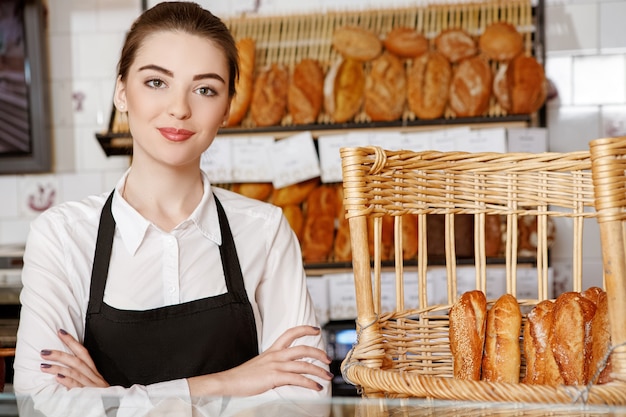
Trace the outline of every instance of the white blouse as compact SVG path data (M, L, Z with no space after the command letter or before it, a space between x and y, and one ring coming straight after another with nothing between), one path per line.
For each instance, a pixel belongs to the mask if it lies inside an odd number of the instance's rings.
M118 309L143 310L190 301L227 292L219 252L221 237L213 193L219 198L227 215L239 258L248 297L254 311L260 353L269 348L275 340L289 328L303 324L319 326L307 288L299 244L280 208L242 196L224 189L211 186L205 174L203 199L190 217L169 232L165 232L144 218L120 196L128 171L116 185L112 208L116 226L104 302ZM186 404L191 401L186 380L182 379L144 386L72 389L63 396L55 395L68 391L55 381L54 377L40 370L42 349L67 350L56 335L61 328L83 341L92 265L100 214L108 193L78 201L63 203L48 210L33 221L26 245L22 275L23 289L20 298L22 306L17 339L14 384L16 394L30 396L36 407L50 415L68 415L68 396L97 408L94 401L104 409L103 396L119 399L120 410L157 407L165 397L181 399ZM277 388L247 400L257 402L296 399L317 399L330 396L330 382L315 378L325 388L321 392L290 386ZM305 344L324 349L322 336L297 339L296 344ZM217 410L223 411L229 407L227 399L201 400ZM76 414L85 416L83 407ZM316 361L317 366L328 367Z

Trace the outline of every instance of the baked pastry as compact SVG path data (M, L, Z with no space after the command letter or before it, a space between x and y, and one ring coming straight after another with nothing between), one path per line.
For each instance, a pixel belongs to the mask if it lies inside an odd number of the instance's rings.
M465 30L458 28L444 30L437 35L434 41L436 49L440 52L452 63L456 63L461 61L464 59L474 56L479 52L475 41Z
M522 382L535 385L546 385L555 387L564 383L562 378L552 351L550 343L553 323L553 317L554 303L549 300L544 300L539 303L527 314L527 318L524 330L524 338L523 343L526 362L526 374Z
M477 56L462 61L454 70L450 89L449 104L451 108L455 113L457 117L469 117L480 116L488 109L492 88L492 73L487 61L481 57Z
M294 204L290 204L282 207L283 213L286 218L299 241L301 242L303 238L304 216L300 205Z
M493 214L495 215L485 215L485 255L488 257L497 257L501 252L503 234L502 231L502 219L501 215Z
M324 101L325 109L335 123L343 123L352 119L360 110L363 100L365 85L365 74L362 63L356 60L350 59L343 59L336 62L330 69L326 75L324 86Z
M452 76L452 70L449 61L439 52L434 51L423 54L412 61L412 65L407 71L407 97L409 108L419 119L434 119L443 116L448 99L450 84Z
M420 56L429 50L429 43L425 36L419 33L414 29L402 26L401 27L397 27L388 32L383 42L385 49L397 56L404 58L412 58Z
M406 214L402 216L402 236L403 258L405 260L415 259L418 251L418 217L414 214Z
M479 38L478 42L480 51L489 59L497 61L509 61L522 52L523 48L523 38L520 32L511 24L507 22L496 22L487 26Z
M591 324L596 308L594 303L577 292L566 292L557 297L554 308L550 345L565 385L586 385L588 381L588 370L591 354Z
M603 384L612 381L611 373L612 369L611 355L607 357L611 348L611 338L608 314L608 300L606 292L602 291L598 295L596 303L596 311L591 324L591 353L588 371L588 381L592 383Z
M519 305L515 297L510 294L505 294L499 297L487 313L485 344L482 366L482 379L486 381L514 383L520 382L521 352L519 340L521 331L522 317Z
M449 331L450 347L453 358L453 374L455 378L466 380L480 380L483 350L485 341L486 313L486 299L484 293L478 290L464 292L459 299L452 306L449 313Z
M338 200L337 193L334 185L324 184L313 189L306 198L306 212L307 216L320 216L327 215L334 218L338 210L337 206L341 203Z
M303 203L306 199L311 191L319 185L320 179L321 178L317 177L302 182L275 189L272 194L271 199L272 204L280 207L284 207L290 205L295 205Z
M252 99L253 83L255 60L255 41L251 38L242 38L236 42L239 60L239 76L235 83L236 93L231 102L229 116L226 125L230 127L238 125L242 121L248 110Z
M335 29L332 35L332 45L343 57L363 62L372 60L378 56L382 51L382 43L378 36L374 32L358 26L347 25Z
M505 111L509 112L511 109L511 100L509 86L507 76L508 63L504 62L499 65L494 76L493 83L493 93L498 103Z
M370 71L366 79L364 102L364 109L366 113L372 121L391 121L399 119L402 115L406 98L406 74L403 64L399 58L388 52L385 52L372 61Z
M322 108L323 98L324 73L318 61L311 59L302 59L295 67L291 77L288 92L288 110L291 116L294 124L310 124L316 122Z
M280 124L287 111L287 95L289 80L288 70L284 66L277 64L272 64L271 66L261 71L258 76L255 82L250 110L253 121L258 127L271 126Z
M263 201L267 200L272 193L273 187L272 183L266 182L261 183L234 183L232 186L232 191L236 192L242 195L259 200Z
M527 56L521 55L512 60L507 71L507 78L509 85L511 97L511 114L524 114L536 112L544 103L547 95L547 83L543 67L533 56Z

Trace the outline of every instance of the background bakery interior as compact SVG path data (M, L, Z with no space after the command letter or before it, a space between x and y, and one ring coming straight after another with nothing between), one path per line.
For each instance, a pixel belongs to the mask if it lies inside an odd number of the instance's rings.
M0 209L0 348L14 346L19 302L21 251L32 219L51 205L111 189L129 164L130 156L106 151L102 134L110 131L113 117L111 101L115 77L115 61L126 30L143 8L152 6L156 1L124 0L86 0L78 1L48 0L43 2L46 9L45 41L48 56L47 89L50 105L48 134L51 169L41 172L19 172L1 168L7 165L0 155L0 194L3 202ZM496 138L508 135L505 150L530 149L564 152L586 150L589 140L600 137L626 135L626 29L622 17L626 15L626 1L580 0L575 1L545 0L531 3L538 22L534 22L532 51L543 63L549 84L545 105L527 125L537 129L521 130L503 128L493 133ZM349 259L341 259L339 253L317 253L314 245L320 238L316 237L308 244L304 244L311 291L321 320L325 325L330 354L339 360L344 356L354 340L354 292ZM276 15L323 14L332 10L367 14L382 4L373 0L321 0L302 2L287 0L250 0L224 1L202 0L201 4L224 18L259 17ZM550 254L554 295L569 289L563 284L571 268L571 230L557 222ZM587 227L593 236L584 243L584 287L601 285L601 256L598 234L592 221ZM337 183L321 184L318 178L299 182L298 189L306 196L313 194L320 204L318 218L326 217L324 205L337 205ZM428 132L443 129L472 128L471 123L434 123L421 129ZM350 125L350 129L329 130L335 140L349 142L359 126ZM426 3L396 0L384 3L386 8L425 7ZM268 182L265 172L254 182L257 166L245 184L228 185L244 193L248 183ZM4 14L0 13L0 57L5 53L7 32L2 33ZM335 395L354 395L354 390L337 380ZM0 59L0 106L4 105L3 76L6 62ZM276 191L266 186L264 199L280 198ZM287 171L276 183L288 184L293 179ZM337 227L340 217L335 210L328 221ZM245 132L240 141L259 145ZM11 360L8 356L7 377L11 381ZM272 129L265 135L274 140ZM309 141L295 141L308 147ZM264 192L257 185L253 191ZM367 136L377 130L368 129ZM282 130L281 139L288 135Z

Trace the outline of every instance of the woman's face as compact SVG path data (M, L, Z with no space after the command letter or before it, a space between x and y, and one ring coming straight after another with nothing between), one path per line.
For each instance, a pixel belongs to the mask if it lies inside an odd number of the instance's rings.
M228 116L230 99L228 93L229 72L225 54L211 40L181 32L163 31L151 35L144 40L130 68L125 82L117 81L115 96L115 103L117 108L128 112L130 130L133 137L133 164L148 159L154 162L171 166L199 166L200 155L210 146L220 126Z

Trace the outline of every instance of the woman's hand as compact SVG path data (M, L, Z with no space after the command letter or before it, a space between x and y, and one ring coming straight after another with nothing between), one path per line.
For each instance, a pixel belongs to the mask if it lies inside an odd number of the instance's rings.
M70 350L72 354L54 350L41 350L41 357L47 362L41 363L41 370L46 373L56 375L57 382L69 389L77 387L108 387L109 385L100 374L97 369L87 350L71 335L61 329L58 333L60 339Z
M306 375L316 376L325 380L331 380L333 375L325 369L321 367L299 359L309 358L317 360L323 363L330 364L330 358L323 350L309 346L291 346L294 341L300 337L319 334L320 329L312 326L302 325L290 329L281 335L269 349L248 361L232 369L213 374L188 378L191 397L211 395L242 396L249 396L259 394L279 386L290 385L303 387L318 391L324 388L320 384Z

